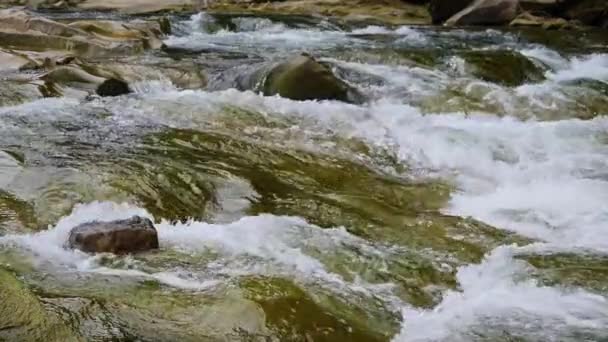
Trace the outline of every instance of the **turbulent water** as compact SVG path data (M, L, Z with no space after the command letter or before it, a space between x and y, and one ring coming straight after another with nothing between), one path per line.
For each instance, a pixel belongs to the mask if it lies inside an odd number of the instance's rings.
M46 98L0 107L0 261L19 276L45 308L67 326L70 336L95 341L247 340L292 341L600 341L608 339L608 123L608 35L598 32L556 35L529 31L465 30L412 27L349 27L309 18L261 18L200 15L172 20L174 34L165 40L166 49L140 58L165 62L192 60L210 73L207 90L182 90L163 79L134 84L135 93L117 98ZM260 68L302 51L313 54L368 97L366 104L354 105L333 101L299 101L260 95L243 80ZM81 222L126 218L136 214L156 220L161 251L134 256L89 255L64 248L70 229ZM539 77L508 84L500 80L516 73L519 66L500 62L506 53L527 61Z

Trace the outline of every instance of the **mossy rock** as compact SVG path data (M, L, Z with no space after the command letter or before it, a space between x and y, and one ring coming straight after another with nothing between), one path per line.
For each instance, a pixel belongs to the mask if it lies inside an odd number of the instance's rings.
M471 73L475 76L485 81L501 84L507 86L518 86L526 83L535 82L541 82L544 78L544 69L519 53L513 51L499 50L495 51L473 51L467 52L462 56L471 67Z
M360 308L345 303L335 297L320 295L313 296L288 280L277 278L267 278L252 277L241 280L240 286L245 289L246 296L257 302L264 311L267 325L282 341L358 341L373 342L388 341L399 327L398 318L388 312L377 312L371 315Z
M0 341L47 341L51 342L76 341L83 341L65 323L52 313L47 311L44 306L40 301L25 285L20 282L14 274L0 267Z
M362 95L355 89L336 77L328 67L318 62L310 56L303 54L290 59L290 60L273 68L267 76L263 86L263 91L266 96L277 95L294 100L337 100L350 103L359 103L363 102Z

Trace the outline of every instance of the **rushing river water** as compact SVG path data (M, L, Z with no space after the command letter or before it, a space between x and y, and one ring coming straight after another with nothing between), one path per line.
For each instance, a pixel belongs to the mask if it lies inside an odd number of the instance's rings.
M73 340L110 341L598 341L608 340L608 117L608 34L600 32L570 33L369 26L347 27L314 18L262 18L200 15L172 19L173 34L165 40L166 49L128 59L130 63L193 61L209 73L207 90L181 90L163 78L134 84L134 94L113 98L34 98L0 107L0 258L34 293L42 308L59 320ZM304 50L332 66L335 73L360 89L368 99L362 106L328 101L298 101L258 95L246 81L257 70ZM156 220L161 251L132 256L90 255L64 248L70 229L81 222L126 218L138 214ZM540 77L533 80L525 69L522 83L501 82L520 66L501 62L505 54L528 62ZM31 337L49 320L32 322Z

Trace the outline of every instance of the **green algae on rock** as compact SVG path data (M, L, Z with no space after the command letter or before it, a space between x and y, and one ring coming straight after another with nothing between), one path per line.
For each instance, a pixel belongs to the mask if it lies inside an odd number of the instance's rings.
M85 341L79 336L55 314L47 310L42 302L22 283L18 279L14 274L0 266L0 309L0 341L47 341L51 342L74 341Z

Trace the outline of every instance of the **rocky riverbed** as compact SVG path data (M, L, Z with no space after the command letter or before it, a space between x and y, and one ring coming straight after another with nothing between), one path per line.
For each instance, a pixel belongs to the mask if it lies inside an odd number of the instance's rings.
M513 10L508 1L466 1L439 16L447 1L343 1L225 2L81 0L2 3L0 14L0 341L603 341L608 335L608 49L604 2L520 1ZM494 6L492 21L462 22L484 6Z

